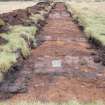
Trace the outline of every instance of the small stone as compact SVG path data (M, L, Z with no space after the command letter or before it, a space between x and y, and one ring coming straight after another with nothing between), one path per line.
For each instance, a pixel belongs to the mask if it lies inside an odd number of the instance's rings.
M80 65L86 65L87 63L88 62L84 59L81 59L80 61Z
M101 61L99 57L95 57L94 60L95 63L100 63Z
M93 56L96 55L96 52L91 52L92 57Z
M105 61L102 61L102 65L105 66Z

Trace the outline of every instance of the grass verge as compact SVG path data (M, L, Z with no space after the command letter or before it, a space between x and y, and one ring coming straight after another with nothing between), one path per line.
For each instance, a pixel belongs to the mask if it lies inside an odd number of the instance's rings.
M104 7L105 3L105 2L101 2L87 3L72 3L68 2L66 3L68 11L70 11L71 12L74 19L75 20L79 22L80 26L83 26L84 28L84 32L85 32L87 37L90 38L90 37L97 40L98 41L104 46L105 46L105 10L104 12L105 6Z
M9 32L0 34L0 36L7 40L9 42L3 45L0 45L0 81L4 80L3 79L3 74L7 72L8 72L9 69L16 63L18 58L21 56L23 56L25 58L29 56L31 51L31 50L30 46L33 41L34 43L36 32L37 32L37 28L34 26L25 26L19 25L11 27Z
M1 102L0 105L105 105L102 101L93 102L89 103L81 103L75 100L74 100L72 101L71 101L63 103L59 103L47 102L49 103L45 102L36 102L38 101L34 102L25 102L27 101L16 102L10 103L12 102Z

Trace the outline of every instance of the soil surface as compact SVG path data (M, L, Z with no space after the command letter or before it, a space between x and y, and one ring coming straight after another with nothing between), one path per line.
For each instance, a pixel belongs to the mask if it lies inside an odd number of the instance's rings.
M18 77L13 84L15 84L13 89L12 84L9 88L10 91L11 89L11 93L15 94L12 98L8 99L12 102L15 101L26 100L33 101L31 100L48 101L52 101L57 102L68 101L71 99L77 99L81 101L87 101L102 100L100 99L105 100L105 67L101 65L99 59L96 59L97 55L96 51L92 47L88 42L86 39L84 34L72 20L63 3L57 3L55 7L52 10L46 22L48 23L43 27L43 28L38 36L38 42L42 42L40 46L32 51L32 55L31 56L28 60L24 61L24 63L23 68L22 66L19 74L18 72ZM18 84L19 87L20 82L23 83L23 90L22 89L22 85L20 89L20 93L14 90ZM5 89L5 94L6 92L9 89ZM28 88L24 88L25 86Z

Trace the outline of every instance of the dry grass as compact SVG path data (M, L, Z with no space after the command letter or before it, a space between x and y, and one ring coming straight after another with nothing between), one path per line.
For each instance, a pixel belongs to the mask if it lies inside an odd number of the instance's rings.
M87 3L92 2L104 2L105 0L54 0L57 1L61 1L66 2L64 1L73 2L79 2L77 3L82 2L89 2Z
M3 45L0 45L0 58L1 56L0 61L0 80L1 82L3 78L3 74L9 71L12 66L17 62L17 58L21 57L22 56L23 58L27 58L31 53L31 48L33 48L37 46L36 39L36 35L38 30L37 27L33 26L33 23L31 26L27 26L19 25L9 26L9 31L4 33L0 33L0 36L7 40L9 42ZM27 1L23 2L24 1L20 2L1 2L2 5L3 5L3 8L1 5L0 10L2 8L3 9L5 7L6 7L5 10L8 10L6 12L10 11L14 9L22 8L22 9L36 4L36 2L28 2L30 1L26 2ZM38 24L36 23L40 20L45 21L44 15L48 13L48 12L51 8L49 7L45 9L47 9L47 12L46 10L40 11L42 13L38 14L32 14L29 18L31 19L27 20L31 23L32 22ZM1 25L5 25L4 24L1 20L0 23Z
M1 36L7 40L8 40L8 43L4 45L0 45L0 52L1 50L0 55L0 83L3 79L3 77L2 73L5 73L9 71L11 67L12 66L17 62L17 58L21 56L19 55L21 55L25 58L30 55L31 50L29 44L29 43L34 41L35 39L35 37L37 29L35 26L28 26L16 25L18 26L14 26L10 28L11 30L7 33L0 34L0 36Z
M5 2L0 2L0 14L10 12L17 9L24 9L30 6L32 6L36 4L38 2L36 1L7 1Z
M102 45L105 45L105 10L104 12L105 8L105 2L101 2L89 3L73 3L67 2L66 5L67 3L68 11L70 11L71 12L72 10L72 14L73 18L78 21L80 25L81 25L86 29L84 30L87 36L88 37L90 38L91 37L101 42Z
M25 101L17 102L12 102L14 103L10 102L6 101L8 102L1 102L0 105L105 105L102 101L93 102L89 103L81 103L76 100L73 100L68 102L62 103L58 103L50 102L46 103L48 102L40 102L36 101L30 102Z

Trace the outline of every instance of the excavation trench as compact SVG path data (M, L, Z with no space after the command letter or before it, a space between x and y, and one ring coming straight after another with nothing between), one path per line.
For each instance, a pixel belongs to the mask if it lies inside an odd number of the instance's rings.
M23 81L23 90L19 93L20 92L14 92L10 93L15 95L12 96L14 97L7 99L12 102L14 101L27 100L31 101L35 100L42 101L50 101L57 102L68 101L72 99L77 99L81 101L87 101L102 100L100 99L105 100L105 67L100 64L101 63L95 63L94 61L94 57L98 55L97 54L96 52L88 42L86 39L84 34L73 21L66 9L63 3L57 3L55 7L52 10L46 22L48 22L47 23L40 32L38 36L39 41L42 42L40 46L32 51L32 54L28 60L24 61L24 64L20 71L21 71L18 75L18 77L15 82L15 86L20 84L20 81ZM4 85L2 88L5 90L5 96L8 96L7 93L10 94L7 90ZM24 88L25 85L28 89Z

